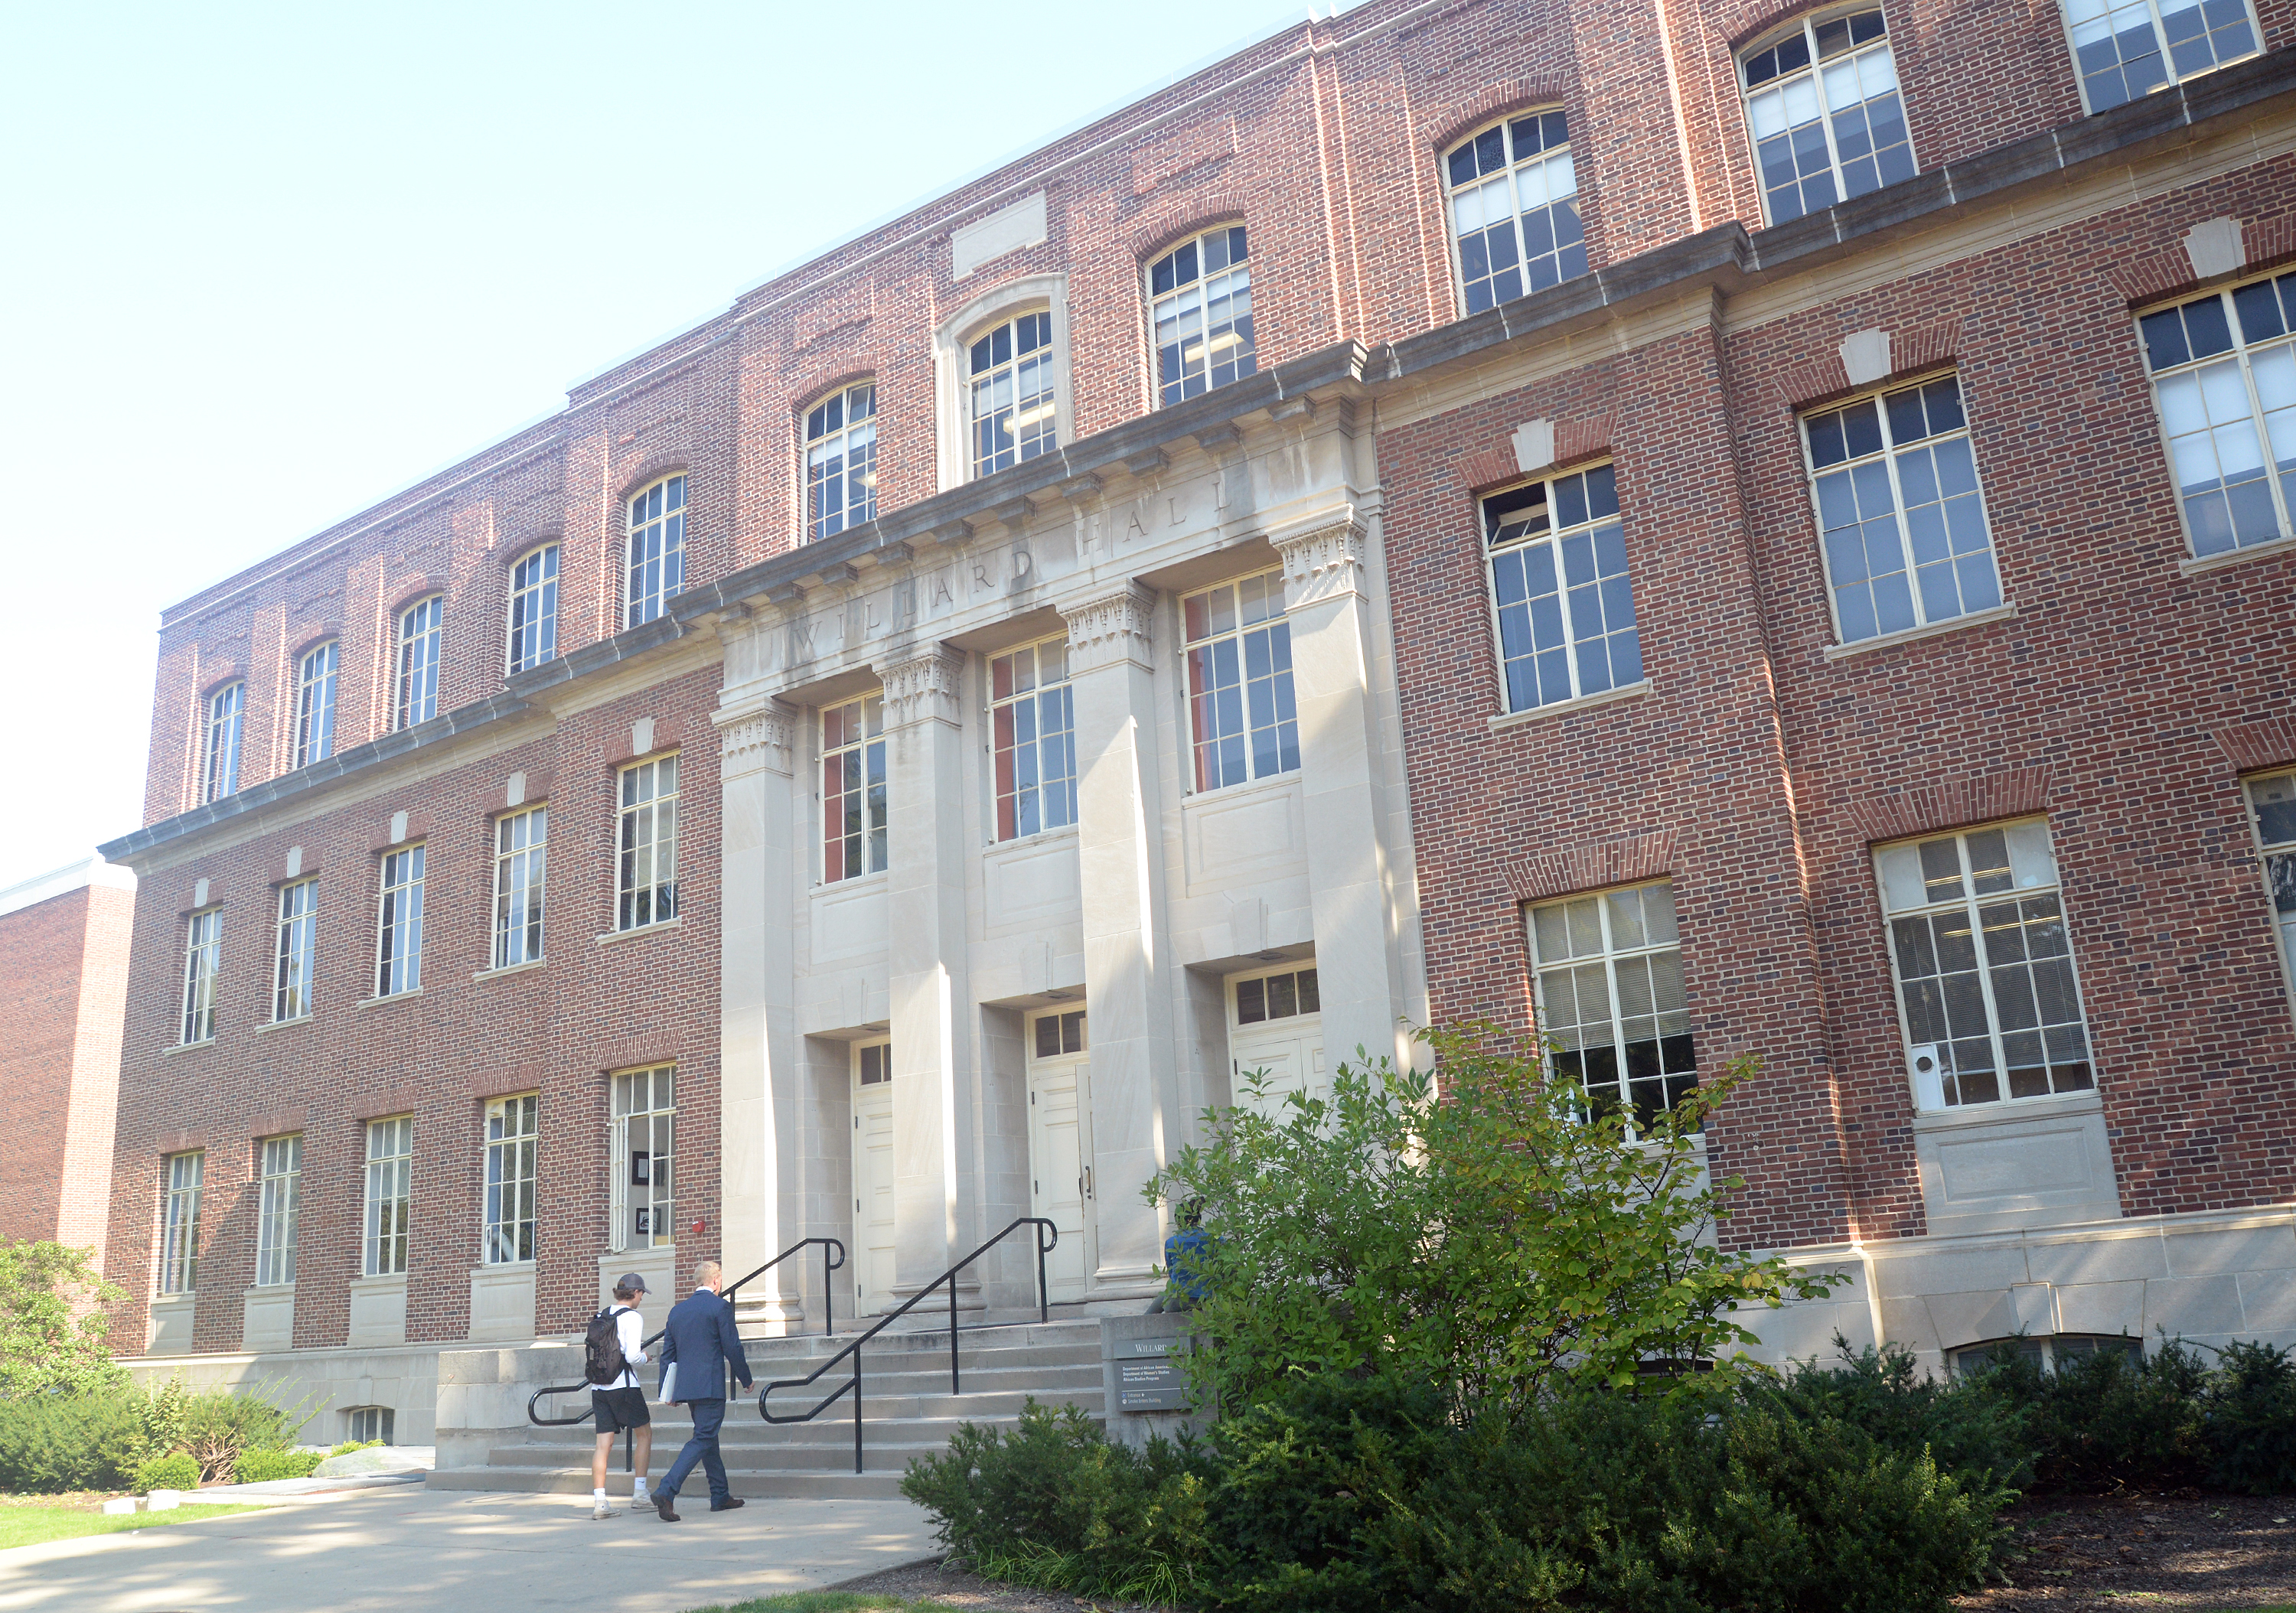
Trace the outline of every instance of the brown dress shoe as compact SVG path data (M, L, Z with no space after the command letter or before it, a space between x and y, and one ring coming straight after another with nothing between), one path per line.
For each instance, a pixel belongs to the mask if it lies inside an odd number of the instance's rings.
M657 1492L653 1498L654 1506L659 1517L665 1522L681 1521L679 1516L674 1509L672 1495Z
M724 1502L712 1502L710 1510L714 1511L736 1509L746 1504L743 1498L737 1496L729 1496Z

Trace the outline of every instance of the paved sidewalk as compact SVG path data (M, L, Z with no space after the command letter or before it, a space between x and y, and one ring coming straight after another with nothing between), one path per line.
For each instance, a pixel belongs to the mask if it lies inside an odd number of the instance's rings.
M934 1554L927 1515L907 1501L758 1501L732 1512L710 1514L705 1494L672 1527L647 1511L593 1522L586 1496L438 1493L410 1487L310 1499L233 1517L0 1552L0 1613L71 1609L75 1613L174 1613L222 1609L237 1613L517 1613L522 1609L669 1613L771 1593L818 1587Z

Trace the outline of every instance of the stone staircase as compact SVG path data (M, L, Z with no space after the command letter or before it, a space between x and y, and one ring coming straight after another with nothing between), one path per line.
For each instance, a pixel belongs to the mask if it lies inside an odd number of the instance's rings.
M913 1457L943 1450L963 1422L1012 1423L1030 1395L1042 1404L1074 1404L1098 1421L1105 1415L1101 1330L1097 1317L964 1328L960 1336L963 1394L950 1395L947 1330L887 1330L863 1350L864 1472L853 1472L853 1422L849 1394L809 1424L768 1425L758 1417L754 1389L730 1402L719 1442L734 1494L745 1497L879 1498L898 1496L899 1478ZM428 1488L587 1494L594 1429L586 1422L569 1428L528 1427L488 1450L486 1464L434 1471ZM851 1341L859 1330L834 1335L744 1339L756 1384L805 1376ZM687 1408L651 1404L655 1437L651 1476L657 1484L692 1430ZM849 1380L850 1363L841 1363L808 1391L780 1390L772 1402L780 1415L800 1411ZM626 1498L632 1489L618 1439L610 1467L609 1493ZM698 1469L683 1487L682 1502L707 1506L706 1476ZM583 1404L579 1396L557 1396L557 1411L570 1415Z

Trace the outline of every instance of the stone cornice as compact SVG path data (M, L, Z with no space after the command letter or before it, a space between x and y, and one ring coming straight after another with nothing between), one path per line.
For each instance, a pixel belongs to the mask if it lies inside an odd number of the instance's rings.
M889 731L937 719L954 727L960 725L962 679L964 659L963 653L937 645L924 654L888 666L882 679L886 726Z
M1128 659L1152 669L1152 629L1155 595L1136 584L1127 584L1121 588L1059 608L1067 625L1071 671L1086 670Z

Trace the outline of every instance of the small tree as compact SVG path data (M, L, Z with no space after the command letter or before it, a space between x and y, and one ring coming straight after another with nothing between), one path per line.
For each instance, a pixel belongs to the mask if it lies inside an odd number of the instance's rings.
M1423 1030L1440 1072L1440 1089L1425 1071L1341 1065L1328 1100L1288 1093L1273 1116L1250 1105L1213 1112L1208 1142L1187 1147L1143 1190L1152 1203L1202 1205L1207 1240L1189 1261L1208 1293L1198 1307L1204 1339L1192 1363L1200 1388L1240 1407L1295 1371L1398 1371L1449 1388L1457 1410L1482 1403L1519 1404L1569 1384L1629 1386L1652 1361L1730 1374L1729 1347L1756 1342L1733 1310L1822 1296L1840 1279L1719 1248L1710 1236L1740 1181L1702 1182L1694 1139L1707 1118L1756 1068L1742 1058L1667 1112L1636 1124L1620 1112L1587 1113L1583 1093L1529 1059L1498 1050L1491 1027Z
M93 1267L91 1249L71 1248L52 1241L0 1240L0 1395L12 1396L46 1392L82 1394L119 1388L127 1382L127 1373L113 1363L107 1348L108 1323L101 1307L119 1302L126 1295Z

